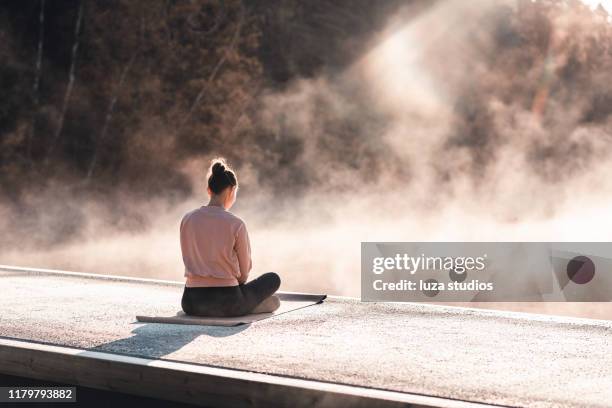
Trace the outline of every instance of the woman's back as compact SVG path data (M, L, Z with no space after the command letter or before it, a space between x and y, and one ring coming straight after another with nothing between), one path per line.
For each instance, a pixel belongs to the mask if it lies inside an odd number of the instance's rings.
M203 206L186 214L181 222L180 235L181 247L187 280L187 286L234 286L245 281L251 268L251 258L249 237L244 222L238 217L218 206Z

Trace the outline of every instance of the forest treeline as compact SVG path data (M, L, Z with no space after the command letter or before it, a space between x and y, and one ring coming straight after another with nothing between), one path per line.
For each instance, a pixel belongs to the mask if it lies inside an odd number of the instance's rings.
M222 154L238 166L250 164L264 187L297 190L327 183L329 174L339 169L355 176L343 179L347 187L362 181L375 183L378 170L389 167L400 177L409 164L390 167L394 152L376 139L385 129L385 115L354 95L343 95L351 107L337 116L329 115L326 99L321 99L319 131L310 142L292 133L292 126L285 126L293 112L275 113L275 127L261 121L261 101L266 95L282 91L299 79L333 75L347 68L372 45L370 41L402 7L414 7L406 19L423 13L437 2L421 1L319 0L315 1L129 0L2 0L0 4L0 201L15 214L33 214L46 203L31 198L39 191L55 190L111 200L115 191L128 191L139 199L162 196L175 201L191 195L191 184L179 165L189 158ZM592 124L609 131L612 111L612 33L609 15L602 8L592 11L577 0L517 0L513 7L502 1L480 24L493 35L494 48L485 61L493 79L474 78L473 85L461 90L453 108L457 118L447 145L448 149L465 149L474 160L475 175L492 159L500 139L491 98L542 116L542 124L555 130L558 144L548 140L533 144L534 164L553 177L588 159L589 147L565 139L578 124ZM315 150L330 172L312 172L301 158L307 148ZM580 103L578 118L561 130L557 122L559 113ZM569 20L567 34L552 41L556 21ZM432 64L432 75L445 78L447 66ZM440 180L452 179L452 170L440 169ZM545 60L556 61L547 72Z
M270 167L290 164L299 150L295 139L280 145L253 122L258 99L263 92L281 88L295 78L315 76L324 70L341 69L363 50L358 43L384 22L386 15L399 5L397 1L375 7L367 1L328 1L306 2L287 0L271 3L266 1L174 0L139 1L135 0L94 1L90 0L28 0L0 2L0 84L3 96L0 102L0 196L18 201L22 192L53 180L84 192L111 190L121 184L142 195L187 195L191 187L179 170L181 160L196 155L223 154L238 165L246 161Z

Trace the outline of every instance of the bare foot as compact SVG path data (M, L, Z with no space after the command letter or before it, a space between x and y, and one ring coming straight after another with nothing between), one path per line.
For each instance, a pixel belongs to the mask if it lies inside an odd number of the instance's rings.
M268 313L272 312L276 310L280 307L280 299L276 295L272 295L264 300L260 304L255 307L251 313Z

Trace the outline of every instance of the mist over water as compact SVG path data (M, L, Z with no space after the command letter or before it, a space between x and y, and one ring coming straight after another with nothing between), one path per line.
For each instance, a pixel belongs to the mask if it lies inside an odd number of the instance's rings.
M260 168L246 157L236 166L241 189L233 211L247 222L253 250L253 277L270 270L280 273L285 291L314 291L358 296L361 241L608 241L612 220L608 206L612 199L611 154L612 126L612 27L594 14L544 2L540 9L531 2L442 0L414 18L400 10L371 38L370 48L347 68L293 81L284 90L263 90L257 100L252 126L265 131L272 143L296 140L297 151L284 167ZM80 238L60 245L11 246L0 249L0 263L165 279L182 280L183 270L178 239L179 222L184 213L207 202L204 176L210 159L224 150L176 162L176 169L190 181L194 193L190 198L148 199L119 190L120 200L62 195L61 185L31 194L44 205L46 217L38 217L31 230L43 235L78 228ZM66 207L83 208L81 220L70 219ZM22 221L10 225L28 225L28 214L20 214ZM273 186L260 181L273 176Z

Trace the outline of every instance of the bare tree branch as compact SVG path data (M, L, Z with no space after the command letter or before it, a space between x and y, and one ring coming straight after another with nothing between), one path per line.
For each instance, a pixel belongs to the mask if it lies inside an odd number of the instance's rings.
M40 79L41 70L44 39L44 22L45 0L40 0L39 26L39 37L37 55L35 73L35 78L33 88L33 92L35 104L38 104L38 94Z
M77 55L79 44L79 37L83 11L83 6L84 0L80 2L75 26L74 39L71 56L71 64L69 74L69 79L64 98L59 123L51 144L47 153L46 162L48 161L62 133L65 116L70 98L73 89L75 77L75 68Z
M213 69L207 80L195 99L188 113L181 124L181 127L187 123L210 85L215 79L219 71L226 61L229 55L233 50L235 48L241 33L242 28L244 21L245 13L244 8L241 3L240 12L240 16L236 26L236 30L229 45L227 47L222 56Z
M230 134L234 133L240 122L245 115L245 114L254 104L257 100L255 96L260 92L261 86L260 84L255 85L252 80L249 84L248 88L252 90L245 99L240 105L240 108L236 109L235 119L228 123L233 123L230 130Z
M96 139L94 152L87 172L86 179L88 182L93 173L97 161L99 144L106 138L106 134L114 112L115 106L123 86L128 73L137 57L140 52L140 47L138 47L133 54L129 61L124 68L122 72L117 86L113 96L112 97L107 112L102 130L98 139Z
M128 62L123 69L118 83L109 105L102 130L98 139L96 137L94 153L90 162L86 176L85 183L88 183L92 176L97 162L99 146L101 142L105 139L115 108L117 101L122 90L127 76L143 47L144 43L145 21L144 17L142 17L141 22L139 43Z
M39 104L39 88L41 73L44 38L44 34L45 0L40 0L39 27L39 37L35 70L35 75L33 87L33 106L30 131L28 133L26 148L26 156L29 160L31 157L31 147L33 135L35 128L36 115Z

